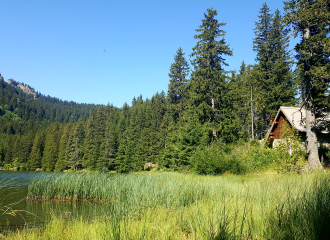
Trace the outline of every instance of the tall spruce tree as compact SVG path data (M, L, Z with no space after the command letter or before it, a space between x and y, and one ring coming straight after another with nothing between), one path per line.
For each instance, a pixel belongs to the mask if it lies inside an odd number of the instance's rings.
M289 106L293 105L297 103L295 96L297 91L296 86L295 77L292 71L293 66L293 62L291 53L288 49L289 45L289 28L284 25L283 21L283 17L278 9L277 9L274 14L272 21L271 36L272 62L272 66L273 72L275 76L275 81L273 85L272 92L273 100L269 108L274 112L270 112L274 117L280 106Z
M101 144L104 139L105 134L107 109L103 106L96 110L92 110L90 117L87 123L86 136L85 142L83 162L83 166L91 170L95 170L97 167L97 163L101 154Z
M82 167L83 151L84 140L85 134L84 127L84 123L81 119L76 123L74 124L73 129L71 132L68 142L67 148L68 156L68 166L73 170L77 170Z
M43 153L44 149L45 141L45 135L44 130L39 130L36 134L34 139L32 148L27 164L27 169L30 170L36 170L37 168L41 168L42 162Z
M261 136L268 130L270 118L275 115L281 105L290 106L295 104L295 91L294 76L291 69L293 64L290 53L288 49L289 41L288 30L284 25L282 21L282 16L278 10L273 14L270 13L271 11L265 2L259 12L259 19L254 30L256 36L253 42L253 49L257 54L255 59L257 63L254 68L254 76L256 80L253 87L255 90L255 101L256 113L257 126L260 126L256 129L258 135Z
M224 120L228 109L224 106L222 97L225 93L226 85L224 70L224 66L229 65L225 62L224 55L231 56L232 52L224 38L226 32L220 28L226 25L226 22L219 23L217 19L216 20L217 11L212 9L207 9L207 13L205 14L199 29L195 30L199 33L194 36L198 41L191 55L192 59L191 62L194 67L191 81L189 85L190 97L191 105L195 107L197 113L202 124L207 124L209 129L213 132L213 136L216 137L216 133L219 121Z
M297 51L298 65L303 74L302 91L303 103L306 109L306 122L307 144L307 149L309 165L313 168L318 169L322 168L319 158L318 151L317 133L319 123L317 119L318 114L322 116L322 112L329 111L329 105L330 101L329 97L330 77L330 52L329 48L330 42L329 36L330 30L330 0L291 0L285 2L285 7L286 13L285 20L287 24L291 24L294 30L294 34L301 37L301 41L296 45L295 50Z
M52 171L55 169L55 165L58 159L58 152L60 136L61 132L60 131L60 124L57 122L50 127L49 128L46 135L45 144L42 161L42 169L46 171Z
M61 137L60 135L59 148L58 155L58 159L55 165L55 171L62 171L68 168L68 159L69 158L68 154L67 147L69 143L69 138L73 124L73 122L71 122L63 126L63 129Z
M251 67L246 65L243 60L238 74L234 74L229 78L228 87L228 92L225 98L227 107L228 105L232 111L232 127L228 129L232 132L226 135L226 142L234 142L240 139L247 139L247 133L250 132L251 125L250 121L251 117L250 111L251 97L251 86L249 76Z
M255 86L253 86L255 94L255 111L258 129L255 129L256 135L262 136L267 130L269 121L271 117L270 109L268 107L272 100L271 91L275 81L275 76L272 70L271 28L273 15L270 13L271 11L265 2L259 12L259 21L255 23L256 27L254 30L256 37L253 42L253 49L257 54L255 59L257 63L254 68L257 74L254 76L257 78L257 82ZM271 109L271 113L275 110Z
M187 97L186 87L188 83L188 78L190 71L189 65L184 56L182 48L180 47L174 56L174 63L171 64L169 76L170 80L168 87L167 99L168 99L170 106L170 110L175 121L179 118L179 113L183 111L184 105L184 101Z

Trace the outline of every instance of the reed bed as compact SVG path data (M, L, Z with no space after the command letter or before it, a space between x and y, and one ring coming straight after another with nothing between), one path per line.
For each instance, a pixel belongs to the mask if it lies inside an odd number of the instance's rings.
M60 174L47 178L40 178L33 180L29 187L29 197L37 199L48 199L91 200L104 201L104 210L100 210L100 217L92 220L78 219L54 218L51 224L42 229L27 229L21 232L7 234L8 239L36 239L40 238L55 239L202 239L326 239L330 234L330 181L330 175L326 173L318 173L303 175L271 175L227 176L217 177L188 175L173 173L162 173L149 175L91 174Z

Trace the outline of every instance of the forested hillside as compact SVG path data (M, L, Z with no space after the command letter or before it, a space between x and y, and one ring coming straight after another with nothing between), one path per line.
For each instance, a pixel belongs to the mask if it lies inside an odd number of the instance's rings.
M141 96L134 98L131 104L126 104L121 108L110 106L97 106L90 104L78 104L48 97L39 94L36 99L23 93L18 89L9 85L0 78L0 166L34 170L38 168L48 171L62 171L68 169L84 169L104 171L115 170L121 172L142 171L146 162L156 163L164 168L179 169L191 168L191 160L196 150L208 146L213 142L232 143L244 142L254 138L263 139L269 127L270 118L275 116L279 106L293 106L298 103L297 94L302 78L301 71L293 71L294 63L289 47L289 30L283 21L283 17L279 10L272 12L265 3L260 10L259 20L256 24L255 37L251 45L256 53L256 64L247 66L243 61L238 72L223 70L227 65L225 57L234 54L225 40L224 23L217 20L217 10L208 9L194 37L197 42L190 55L190 64L182 48L178 48L169 71L169 83L167 92L156 93L151 99L145 99ZM323 95L328 96L329 82L324 82Z
M19 83L13 80L9 80L10 84L6 83L0 73L0 133L17 134L24 134L34 128L38 128L45 123L56 122L68 122L71 120L76 121L81 118L88 117L92 108L99 107L94 104L80 104L73 102L63 101L57 98L43 95L37 92L34 95L23 92L23 90L15 86Z

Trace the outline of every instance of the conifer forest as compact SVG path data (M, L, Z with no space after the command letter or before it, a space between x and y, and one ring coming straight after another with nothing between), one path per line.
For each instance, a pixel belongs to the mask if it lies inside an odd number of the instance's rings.
M254 30L255 36L251 45L255 53L255 65L249 65L242 61L239 71L225 71L226 57L236 55L226 40L225 24L215 8L204 10L204 16L193 37L197 44L191 49L183 49L179 46L173 57L173 62L169 67L168 90L156 93L150 98L135 96L132 101L119 108L111 105L81 104L65 101L38 93L34 96L26 93L17 87L18 82L24 82L24 78L12 80L15 84L8 84L2 75L0 79L0 167L4 169L55 171L82 170L106 172L113 171L125 173L143 171L147 163L157 164L158 168L173 171L195 171L201 174L218 174L228 170L219 170L212 161L212 151L226 153L254 139L251 144L259 145L257 141L265 138L271 118L275 116L280 106L304 106L316 115L322 112L330 112L330 42L329 38L330 0L287 0L284 11L269 9L266 3L261 6ZM237 167L234 173L244 171L240 161L232 156L228 164ZM288 48L291 34L299 40L294 49ZM310 127L311 134L316 128Z

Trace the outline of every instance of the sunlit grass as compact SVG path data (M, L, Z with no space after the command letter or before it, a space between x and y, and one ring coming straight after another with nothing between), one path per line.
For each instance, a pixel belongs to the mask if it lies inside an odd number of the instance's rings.
M330 234L330 175L326 173L317 173L305 175L271 175L223 176L217 177L189 175L174 173L164 173L148 175L135 175L62 174L49 178L35 180L29 187L29 196L47 199L68 199L75 200L79 199L104 201L104 210L100 210L100 217L90 220L86 218L78 219L67 217L54 217L50 224L40 229L26 229L20 232L9 233L8 239L157 239L322 239Z

